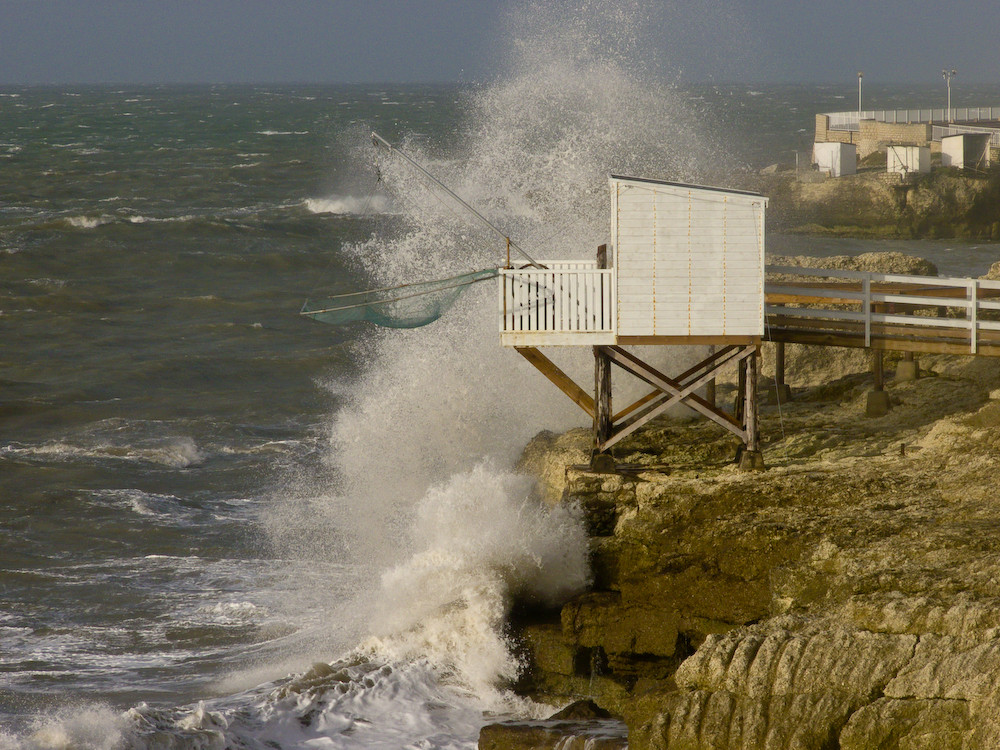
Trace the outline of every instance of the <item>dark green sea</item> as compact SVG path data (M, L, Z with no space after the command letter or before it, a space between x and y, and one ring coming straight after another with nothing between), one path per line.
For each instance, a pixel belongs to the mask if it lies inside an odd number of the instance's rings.
M655 85L615 67L581 58L571 65L517 66L498 80L469 86L0 87L0 748L233 747L473 747L484 711L526 716L538 711L502 690L518 669L502 638L502 614L512 593L556 598L585 579L585 546L577 518L525 511L530 486L510 469L522 444L536 432L582 424L575 411L497 340L495 288L481 283L443 320L417 331L322 326L297 314L306 297L458 273L500 263L503 249L441 194L370 145L371 129L406 148L538 257L586 257L609 233L605 176L613 171L680 180L785 161L809 149L815 112L855 107L853 82L842 86ZM996 246L810 240L769 237L770 252L826 255L888 248L932 257L946 273L979 275L1000 255ZM872 107L927 106L937 88L871 87ZM339 674L311 690L285 681L317 662L334 662ZM1000 87L981 87L956 106L1000 104Z

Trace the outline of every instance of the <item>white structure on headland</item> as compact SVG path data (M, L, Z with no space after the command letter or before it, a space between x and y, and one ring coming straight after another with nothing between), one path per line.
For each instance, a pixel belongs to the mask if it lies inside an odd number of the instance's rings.
M990 143L991 135L987 133L963 133L942 137L941 142L941 160L942 166L952 166L960 168L970 168L981 169L990 165Z
M834 142L814 142L813 161L817 166L818 170L828 174L832 177L855 174L857 161L857 147L853 144Z
M599 247L596 260L561 261L500 270L500 343L513 347L594 418L597 452L603 451L680 401L734 433L743 441L752 462L760 463L755 405L757 358L764 329L764 217L767 199L756 193L631 177L610 176L612 247ZM630 345L708 345L714 348L703 361L674 378L665 375L622 347ZM593 345L596 365L594 398L535 347ZM731 415L695 392L713 380L721 368L734 363L741 367L741 407ZM654 388L654 392L612 415L610 370L613 363Z
M887 159L887 171L891 173L909 174L914 173L925 173L930 171L930 150L929 146L897 145L888 145L886 149Z

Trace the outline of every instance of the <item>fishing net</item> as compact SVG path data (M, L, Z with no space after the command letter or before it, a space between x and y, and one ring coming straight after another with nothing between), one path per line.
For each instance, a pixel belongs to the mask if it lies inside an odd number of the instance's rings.
M496 277L498 269L485 269L443 279L338 295L315 301L307 300L300 313L324 323L338 325L352 322L367 321L383 327L396 328L414 328L427 325L437 320L452 307L459 297L470 285Z

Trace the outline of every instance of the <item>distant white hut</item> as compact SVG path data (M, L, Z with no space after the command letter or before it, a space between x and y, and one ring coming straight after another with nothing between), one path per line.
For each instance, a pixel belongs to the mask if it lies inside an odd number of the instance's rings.
M813 161L821 172L827 173L832 177L855 174L857 170L857 147L853 144L834 142L815 142L813 152Z
M904 145L888 145L887 150L887 172L892 173L899 173L905 175L915 173L925 173L930 171L930 148L926 146Z
M962 133L942 137L942 166L952 166L960 168L984 168L990 165L990 144L992 133Z

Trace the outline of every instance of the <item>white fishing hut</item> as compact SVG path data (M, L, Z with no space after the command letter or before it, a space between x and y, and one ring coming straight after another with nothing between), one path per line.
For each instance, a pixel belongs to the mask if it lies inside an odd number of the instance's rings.
M599 247L596 259L539 263L534 266L500 270L500 343L513 347L595 419L596 453L601 453L676 403L682 402L736 434L744 443L751 462L760 461L755 400L758 352L764 329L764 217L767 198L749 192L614 175L610 177L612 245ZM667 376L624 348L631 345L708 345L710 353L696 365L677 376ZM593 345L595 358L594 396L576 383L539 351L537 347ZM741 397L734 414L724 411L695 392L714 379L721 367L740 364ZM617 412L612 412L610 367L613 363L653 387L654 391Z
M984 168L990 165L990 148L992 133L962 133L941 138L941 160L942 166L952 166L960 168Z
M853 144L834 142L815 142L813 152L813 163L817 165L818 170L828 174L833 177L855 174L857 167L857 147Z
M926 146L906 145L888 145L886 150L887 158L887 173L899 173L905 175L912 173L925 173L930 172L930 148Z

